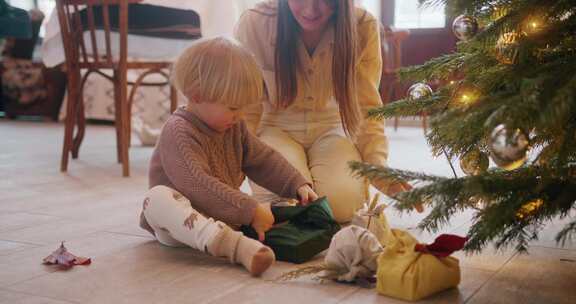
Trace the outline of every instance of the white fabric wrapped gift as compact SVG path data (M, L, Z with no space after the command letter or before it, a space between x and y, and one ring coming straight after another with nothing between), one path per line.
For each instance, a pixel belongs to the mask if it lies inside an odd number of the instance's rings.
M329 247L325 258L326 272L326 277L332 277L338 280L350 282L360 279L371 278L376 274L377 268L377 259L383 249L378 240L371 232L361 227L352 225L342 229L334 235Z

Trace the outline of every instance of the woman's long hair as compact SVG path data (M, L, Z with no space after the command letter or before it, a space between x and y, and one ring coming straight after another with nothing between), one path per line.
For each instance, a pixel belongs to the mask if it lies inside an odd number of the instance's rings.
M334 48L332 62L332 83L334 95L339 107L343 127L348 136L354 136L362 119L356 96L356 83L355 66L357 54L357 44L356 21L353 0L334 0L334 15L332 19L335 27ZM289 7L287 0L278 0L278 14L275 56L275 71L277 104L284 109L293 103L296 97L298 89L296 73L301 68L298 59L297 39L299 34L300 28Z

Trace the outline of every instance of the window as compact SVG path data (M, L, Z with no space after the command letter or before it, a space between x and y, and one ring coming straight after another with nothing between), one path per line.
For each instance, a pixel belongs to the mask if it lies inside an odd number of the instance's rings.
M8 0L7 2L12 6L26 10L30 10L30 9L34 8L34 1L28 0Z
M55 7L55 1L51 0L8 0L7 2L12 6L26 10L31 10L29 9L37 8L44 13L45 17L45 21L49 17ZM45 26L41 26L39 35L42 37L44 36Z
M394 26L398 28L412 29L425 28L444 28L446 23L445 12L445 6L442 4L437 4L433 6L420 6L418 0L396 0L394 7Z
M378 20L380 20L381 6L381 0L357 0L356 3L357 5L362 7L366 9L369 12Z

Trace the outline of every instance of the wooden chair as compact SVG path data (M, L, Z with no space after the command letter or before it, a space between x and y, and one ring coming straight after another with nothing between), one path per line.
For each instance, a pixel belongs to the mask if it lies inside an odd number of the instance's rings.
M136 89L141 85L169 85L169 76L167 71L171 62L140 62L128 61L127 55L128 15L128 4L137 3L141 0L56 0L56 5L65 55L65 66L68 77L68 99L67 103L63 149L61 161L61 172L67 171L69 157L77 158L84 135L86 125L82 93L84 84L91 73L98 73L114 83L115 124L117 147L117 161L122 164L122 174L126 177L130 175L129 158L129 152L131 128L131 107ZM112 54L111 45L110 6L118 6L118 17L119 49L118 54ZM101 6L104 40L104 48L98 48L94 12L96 6ZM143 78L153 73L162 74L167 81L156 83L144 83ZM127 81L127 69L139 69L144 71L133 84ZM175 90L171 85L170 90L170 106L172 113L177 105L177 95ZM83 36L85 31L89 32L90 44L89 50ZM87 17L83 23L80 13L84 9ZM132 84L132 91L128 95L128 84ZM82 69L87 72L82 76ZM104 74L104 70L111 72ZM73 134L76 127L76 135Z
M407 88L405 84L401 83L398 77L398 72L402 65L402 43L410 36L410 31L406 29L396 29L390 26L385 26L381 25L381 43L383 62L382 76L379 90L384 105L385 104L401 99L405 97ZM425 133L426 131L426 115L422 113L422 125ZM396 130L398 126L398 116L394 120L394 129Z

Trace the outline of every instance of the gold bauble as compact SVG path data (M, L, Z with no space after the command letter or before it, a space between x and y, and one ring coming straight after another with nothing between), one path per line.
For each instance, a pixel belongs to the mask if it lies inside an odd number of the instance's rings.
M517 219L523 219L533 214L540 208L543 204L544 203L542 199L538 199L533 201L532 201L525 204L520 208L516 214Z
M460 160L460 166L463 172L468 175L478 175L484 173L488 169L489 163L489 159L487 154L482 152L478 149L473 149L462 156Z

